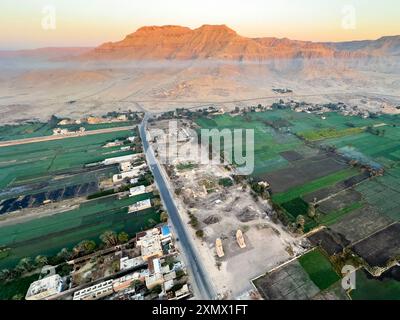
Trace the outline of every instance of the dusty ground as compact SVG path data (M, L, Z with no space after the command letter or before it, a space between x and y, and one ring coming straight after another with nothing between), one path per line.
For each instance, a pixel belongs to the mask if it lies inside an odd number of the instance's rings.
M400 105L400 83L398 79L398 61L394 61L389 68L384 64L353 64L345 60L317 62L304 61L300 64L290 60L265 63L236 63L208 61L162 62L94 63L67 63L17 59L2 60L0 62L0 123L36 118L47 119L53 114L78 118L89 114L100 115L109 111L128 110L147 110L158 112L183 107L190 108L213 104L229 109L238 106L269 104L282 97L314 103L333 102L341 101L365 109L392 113L400 111L396 107ZM272 88L290 88L294 92L288 95L283 95L272 92Z
M229 178L233 172L226 169L223 165L207 164L198 164L179 169L181 165L187 165L190 158L181 153L178 158L173 160L174 170L170 167L166 170L169 174L173 186L179 195L175 197L183 220L190 224L189 212L198 219L199 225L195 228L188 226L205 268L208 272L217 292L222 296L234 298L254 289L251 284L250 280L291 258L289 246L296 255L304 250L299 243L299 239L295 239L278 225L272 224L266 212L271 211L268 201L263 200L255 201L250 193L249 186L245 190L242 184L235 184L229 187L224 187L218 184L220 178ZM243 230L247 248L242 249L238 246L235 235L238 229ZM225 256L221 258L216 257L215 242L216 238L221 238L223 245ZM193 148L198 148L198 144L194 140L187 144L178 142L178 151L189 145ZM161 159L163 148L160 140L153 146ZM204 238L200 239L195 234L196 229L204 231ZM157 128L168 128L166 121L156 123Z

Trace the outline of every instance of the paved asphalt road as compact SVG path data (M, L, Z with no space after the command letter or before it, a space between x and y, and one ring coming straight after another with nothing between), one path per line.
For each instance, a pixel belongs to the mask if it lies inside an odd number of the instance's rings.
M140 135L143 143L144 151L153 174L166 210L167 210L176 235L179 239L180 245L184 254L193 280L193 284L200 295L198 298L208 300L215 299L216 297L214 290L211 284L210 284L206 273L201 262L198 257L182 221L172 195L165 180L159 164L155 157L153 150L150 146L146 134L147 114L144 120L140 126Z

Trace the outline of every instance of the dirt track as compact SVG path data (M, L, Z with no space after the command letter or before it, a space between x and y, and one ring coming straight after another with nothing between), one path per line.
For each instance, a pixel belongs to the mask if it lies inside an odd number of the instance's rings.
M92 135L122 131L134 129L137 126L127 126L123 127L120 127L110 128L95 130L85 131L84 133L68 135L52 136L48 136L31 138L15 140L0 142L0 147L3 147L19 145L33 143L49 141L56 140L60 140L70 138Z

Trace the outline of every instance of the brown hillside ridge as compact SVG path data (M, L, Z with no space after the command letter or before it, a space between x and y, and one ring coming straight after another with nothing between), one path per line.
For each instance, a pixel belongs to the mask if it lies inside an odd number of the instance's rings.
M168 26L158 26L142 27L135 32L127 36L122 41L106 43L81 56L85 59L121 59L140 60L169 59L183 60L198 59L245 60L261 60L289 58L358 58L373 55L377 53L382 54L387 46L385 38L367 42L322 43L273 38L250 38L241 36L225 25L205 25L193 30L186 27L166 25ZM390 37L391 47L399 48L400 37Z

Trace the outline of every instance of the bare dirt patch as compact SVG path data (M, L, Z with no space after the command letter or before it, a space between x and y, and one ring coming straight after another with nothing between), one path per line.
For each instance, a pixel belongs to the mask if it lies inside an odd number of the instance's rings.
M331 226L332 230L344 236L350 243L354 243L363 239L387 226L393 222L390 218L385 215L381 213L375 208L368 206L361 208L356 210L350 213L337 223Z
M284 158L290 162L291 162L304 159L304 157L300 154L298 152L294 151L290 150L292 151L288 151L282 152L279 154Z

